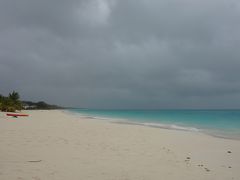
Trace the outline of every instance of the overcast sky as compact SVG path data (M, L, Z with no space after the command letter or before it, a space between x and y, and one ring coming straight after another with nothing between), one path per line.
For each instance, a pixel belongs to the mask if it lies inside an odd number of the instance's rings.
M43 100L50 103L68 106L98 108L218 108L240 108L240 0L235 0L0 0L0 93L6 95L13 90L19 91L22 99L36 101Z

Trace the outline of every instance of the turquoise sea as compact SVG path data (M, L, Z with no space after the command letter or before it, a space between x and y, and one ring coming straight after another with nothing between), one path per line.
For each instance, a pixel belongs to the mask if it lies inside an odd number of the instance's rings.
M104 110L82 109L69 109L69 111L76 113L80 115L100 119L104 119L115 122L129 123L133 124L142 125L161 128L188 131L197 131L224 138L239 139L240 141L240 110Z

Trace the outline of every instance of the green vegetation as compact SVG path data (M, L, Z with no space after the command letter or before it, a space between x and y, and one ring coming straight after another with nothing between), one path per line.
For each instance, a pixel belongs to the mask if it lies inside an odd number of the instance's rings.
M28 101L22 101L22 102L24 109L40 109L44 110L57 109L62 109L62 107L56 105L52 105L48 104L43 101L36 102Z
M9 93L8 97L6 97L0 94L0 111L9 112L14 112L18 110L27 109L41 109L45 110L50 109L62 109L62 107L56 105L52 105L48 104L43 101L36 102L26 101L20 101L20 97L18 92L13 91L12 93Z
M22 108L22 103L21 103L19 94L17 92L13 91L12 93L9 93L8 97L7 97L0 95L0 110L2 111L15 112L17 110L21 110Z

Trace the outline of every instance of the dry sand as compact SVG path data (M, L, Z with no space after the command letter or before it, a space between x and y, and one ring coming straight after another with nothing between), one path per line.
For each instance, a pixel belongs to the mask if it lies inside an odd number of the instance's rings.
M198 133L170 130L140 126L112 123L100 120L79 117L57 110L51 111L28 111L31 117L24 117L14 118L6 117L4 113L0 113L0 180L86 180L90 179L99 180L186 180L240 180L240 141L217 138Z

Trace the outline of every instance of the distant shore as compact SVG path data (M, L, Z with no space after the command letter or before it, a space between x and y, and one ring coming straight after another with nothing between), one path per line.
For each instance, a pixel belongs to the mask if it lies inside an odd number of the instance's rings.
M156 180L154 179L175 180L183 179L186 180L213 180L240 179L240 141L227 139L218 138L195 132L180 131L117 123L112 123L95 119L77 116L67 113L63 110L30 110L32 111L22 111L29 114L29 117L10 118L5 116L5 113L0 112L0 179L56 179L60 180L95 179L101 180L110 179L137 179Z

